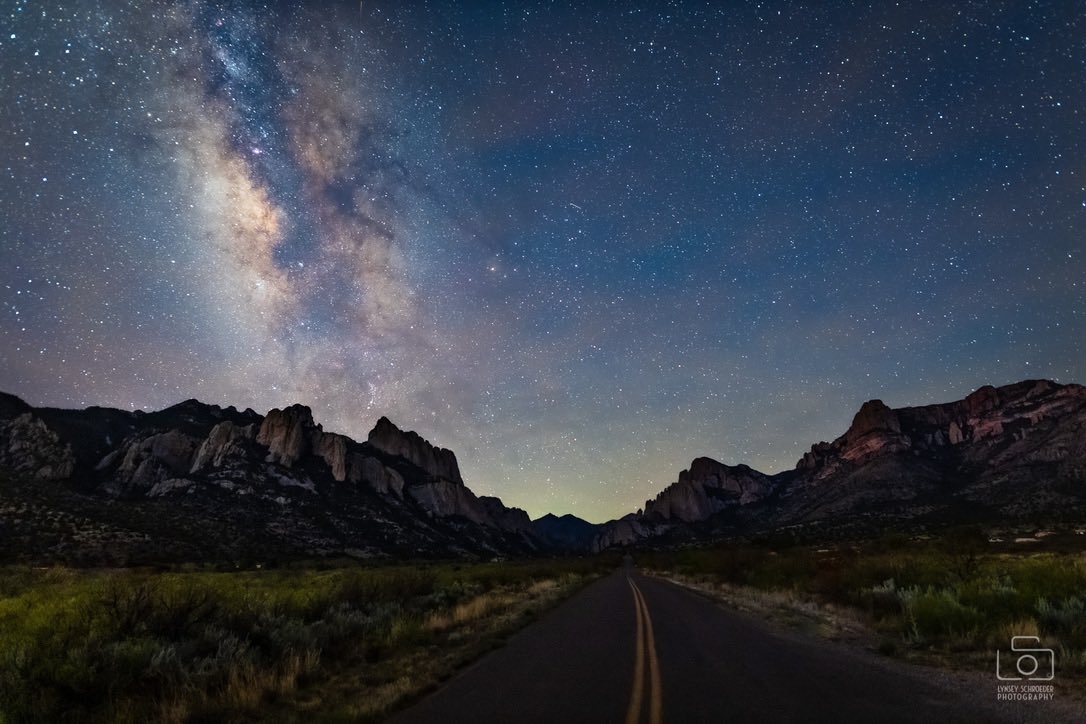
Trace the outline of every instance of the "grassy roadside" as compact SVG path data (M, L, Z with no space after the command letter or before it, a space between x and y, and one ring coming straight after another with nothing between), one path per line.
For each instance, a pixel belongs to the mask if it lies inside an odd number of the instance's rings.
M598 574L600 561L570 560L474 564L320 567L222 572L207 570L87 570L15 567L0 569L0 723L37 721L124 722L259 721L376 721L400 702L423 693Z
M638 558L644 568L706 593L732 607L831 638L849 640L893 657L945 667L992 671L996 650L1008 651L1012 636L1038 636L1042 646L1055 650L1058 685L1086 694L1086 553L1070 551L1028 552L989 551L974 537L960 536L938 541L893 541L818 549L797 547L775 549L741 545L648 554Z

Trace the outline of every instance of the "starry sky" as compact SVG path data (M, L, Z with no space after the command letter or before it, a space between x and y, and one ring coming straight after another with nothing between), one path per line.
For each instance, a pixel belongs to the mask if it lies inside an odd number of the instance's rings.
M1040 377L1086 383L1086 11L1080 2L888 2L356 3L2 1L0 20L0 387L38 405L157 409L187 398L259 410L302 401L328 429L363 439L381 414L457 453L467 485L532 514L571 512L597 522L636 510L700 454L773 472L792 467L809 445L841 434L862 402L875 397L897 406L957 400L978 386Z

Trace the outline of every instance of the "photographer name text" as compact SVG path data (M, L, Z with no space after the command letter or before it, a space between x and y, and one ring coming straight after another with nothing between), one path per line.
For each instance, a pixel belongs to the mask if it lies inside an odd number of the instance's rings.
M1007 684L997 686L997 700L1002 701L1048 701L1054 698L1054 686L1047 684Z

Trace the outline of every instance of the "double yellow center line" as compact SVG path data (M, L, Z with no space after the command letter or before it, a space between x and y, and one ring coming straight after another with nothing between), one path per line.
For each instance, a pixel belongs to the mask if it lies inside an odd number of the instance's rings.
M661 679L651 618L642 593L631 577L626 576L634 598L637 631L636 642L636 655L632 693L626 717L626 724L641 724L642 705L646 687L649 691L649 724L661 724L662 717ZM648 683L645 679L646 659L648 671Z

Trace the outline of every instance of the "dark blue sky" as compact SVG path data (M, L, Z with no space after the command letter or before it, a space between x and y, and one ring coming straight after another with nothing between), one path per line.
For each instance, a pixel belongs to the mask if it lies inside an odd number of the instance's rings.
M1082 4L1065 2L509 4L367 2L342 6L242 3L8 2L0 42L0 387L37 404L160 407L188 397L258 409L304 401L327 427L362 438L381 413L458 453L469 486L539 515L548 511L601 520L636 509L699 454L773 471L792 466L809 444L841 433L862 401L876 396L897 407L957 399L981 385L1037 377L1086 382L1086 162L1086 26Z

